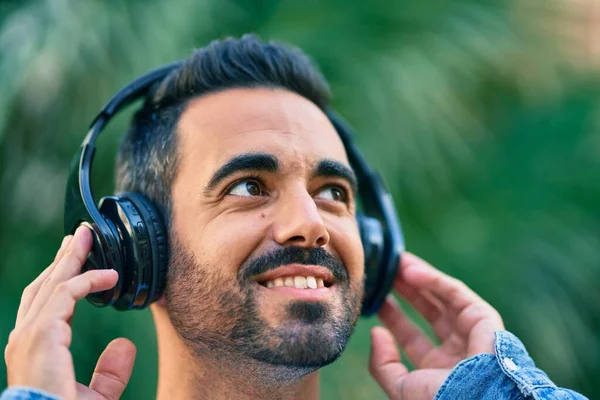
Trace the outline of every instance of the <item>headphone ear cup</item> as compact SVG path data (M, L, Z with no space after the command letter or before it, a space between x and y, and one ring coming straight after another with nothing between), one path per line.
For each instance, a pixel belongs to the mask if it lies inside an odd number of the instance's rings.
M380 286L382 268L386 267L382 265L384 253L384 232L381 222L375 218L369 217L359 213L356 217L364 252L365 274L365 281L363 303L362 308L364 313L371 308Z
M119 238L119 233L117 228L112 220L102 216L106 224L107 230L103 230L95 223L91 223L87 221L80 223L91 230L93 241L92 249L81 269L81 273L91 270L112 269L116 270L119 276L118 280L114 287L104 291L92 293L86 296L87 300L94 305L99 307L103 307L114 304L118 299L123 291L124 279L125 260L123 256L122 244Z
M168 240L167 231L163 216L156 205L141 193L127 192L121 194L121 197L130 200L138 210L143 220L147 233L149 248L145 248L144 244L139 244L142 252L147 251L151 257L149 268L147 275L151 278L149 282L145 283L148 289L147 299L140 305L134 308L143 308L159 298L162 294L164 290L168 265Z
M154 204L142 195L132 192L103 198L99 205L99 210L106 221L112 223L118 232L119 246L123 255L123 267L119 274L119 280L122 284L121 290L117 299L111 304L118 310L140 309L145 307L162 295L168 261L168 253L166 231L162 216Z

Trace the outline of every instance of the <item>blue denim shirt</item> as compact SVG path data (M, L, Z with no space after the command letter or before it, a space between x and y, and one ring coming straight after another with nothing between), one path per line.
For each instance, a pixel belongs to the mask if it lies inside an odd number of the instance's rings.
M497 400L507 399L522 400L529 399L580 400L588 398L571 390L557 387L542 370L536 368L520 340L512 334L506 331L497 331L495 335L495 355L489 354L478 354L459 363L453 370L436 394L434 400L454 400L458 399ZM0 400L60 400L55 396L32 388L14 387L4 391Z
M477 399L486 400L511 399L519 400L524 399L582 400L588 398L571 390L557 387L543 371L537 368L520 340L510 332L498 330L495 334L495 355L489 354L478 354L457 364L449 376L437 392L434 400Z

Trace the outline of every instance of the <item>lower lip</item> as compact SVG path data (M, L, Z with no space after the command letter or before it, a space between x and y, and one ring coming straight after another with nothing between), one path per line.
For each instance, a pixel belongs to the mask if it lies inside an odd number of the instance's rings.
M313 289L303 289L292 287L286 287L284 286L271 288L267 288L259 284L259 289L266 294L283 296L300 300L311 301L315 301L324 300L331 294L332 290L330 287L325 287Z

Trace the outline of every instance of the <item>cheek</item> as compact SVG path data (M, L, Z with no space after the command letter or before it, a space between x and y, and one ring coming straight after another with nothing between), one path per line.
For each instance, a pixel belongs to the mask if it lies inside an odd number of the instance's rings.
M189 242L201 259L212 267L217 268L228 276L235 276L243 262L260 246L261 242L265 240L267 229L260 211L244 215L237 213L219 215L207 222L199 221L194 224L198 229L190 226Z
M343 219L345 220L330 221L329 234L330 232L330 244L332 249L342 260L348 270L352 282L362 282L364 275L364 253L357 225L354 219Z

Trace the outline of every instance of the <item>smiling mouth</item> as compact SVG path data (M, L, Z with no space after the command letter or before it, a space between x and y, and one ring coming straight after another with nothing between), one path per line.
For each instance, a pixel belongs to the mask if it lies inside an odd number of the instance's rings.
M323 266L313 265L309 265L289 264L269 271L255 278L256 282L263 287L269 289L287 288L313 290L326 289L332 287L335 282L332 272Z
M280 287L291 287L299 289L311 289L328 288L332 286L333 282L326 278L312 276L292 275L282 276L273 279L257 282L262 286L270 289Z

